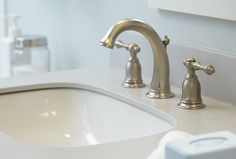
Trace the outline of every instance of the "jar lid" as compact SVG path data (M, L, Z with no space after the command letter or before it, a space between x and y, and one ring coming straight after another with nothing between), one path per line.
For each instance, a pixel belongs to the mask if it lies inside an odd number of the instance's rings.
M15 40L14 44L15 48L19 49L29 47L35 47L46 46L48 45L47 41L47 37L42 35L19 35L21 36L17 36L15 39Z

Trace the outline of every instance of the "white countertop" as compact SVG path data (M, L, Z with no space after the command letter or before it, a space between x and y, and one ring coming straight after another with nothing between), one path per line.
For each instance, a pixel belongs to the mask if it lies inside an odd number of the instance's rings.
M42 87L78 87L82 84L85 85L89 85L113 94L125 99L129 98L151 106L151 107L156 108L170 115L176 119L177 123L176 130L186 131L195 135L198 134L226 130L236 133L236 107L225 103L203 97L203 101L208 106L204 109L196 110L184 110L176 108L181 96L181 90L177 88L172 88L172 91L177 95L173 98L167 99L150 99L145 97L145 94L149 88L149 80L143 78L148 87L137 89L132 89L122 88L121 85L124 75L123 70L112 68L105 70L96 70L82 69L50 73L31 76L23 76L0 79L0 93L4 93L19 90L34 89ZM9 159L79 159L77 158L89 159L145 159L157 146L159 140L165 133L145 137L112 143L81 147L59 148L34 145L15 139L1 132L0 137L0 158Z

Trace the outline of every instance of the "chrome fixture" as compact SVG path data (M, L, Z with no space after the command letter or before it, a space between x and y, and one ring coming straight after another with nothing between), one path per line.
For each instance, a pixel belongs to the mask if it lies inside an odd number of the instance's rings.
M200 83L196 74L195 73L196 70L202 70L208 75L210 75L214 73L215 71L214 67L211 65L204 66L202 65L193 58L189 58L183 62L187 69L187 74L183 82L182 87L182 97L180 102L178 105L179 108L195 110L193 109L200 109L205 107L205 104L202 103L201 94L201 88Z
M153 75L152 80L149 91L146 95L147 97L154 98L169 98L174 96L170 89L169 72L169 63L167 54L164 43L163 42L153 28L147 24L139 20L133 19L125 19L119 21L110 28L105 36L100 42L101 45L106 47L109 48L113 49L115 44L116 39L120 33L121 33L128 30L136 31L144 35L148 40L152 48L154 63Z
M130 56L128 60L128 62L126 66L126 70L124 82L122 84L123 87L128 88L140 88L145 87L145 84L143 82L142 78L141 63L140 65L139 60L137 56L137 55L140 51L141 50L139 46L135 43L126 44L119 40L117 42L116 40L115 46L118 48L124 48L130 52Z

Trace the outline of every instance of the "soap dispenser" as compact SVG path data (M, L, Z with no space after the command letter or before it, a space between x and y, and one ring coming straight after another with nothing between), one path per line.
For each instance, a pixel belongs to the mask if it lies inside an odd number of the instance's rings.
M0 53L1 51L0 58L0 77L7 77L11 75L11 70L10 57L13 51L13 47L15 38L19 35L21 34L21 29L18 27L17 22L20 17L20 15L16 13L12 14L10 14L4 17L5 18L10 19L11 23L11 25L8 29L8 33L7 36L1 38L0 41Z

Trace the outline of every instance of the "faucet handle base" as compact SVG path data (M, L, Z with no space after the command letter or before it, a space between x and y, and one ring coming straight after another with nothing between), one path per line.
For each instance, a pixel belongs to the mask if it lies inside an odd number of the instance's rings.
M182 100L181 101L178 105L178 107L182 109L193 110L201 109L206 107L206 105L201 102L193 102Z
M150 90L150 91L146 93L146 97L158 99L163 99L170 98L176 96L171 92L167 92L169 93L163 92Z
M126 82L122 83L122 87L127 88L142 88L146 86L144 83L124 83Z

